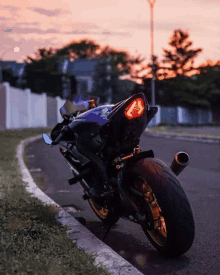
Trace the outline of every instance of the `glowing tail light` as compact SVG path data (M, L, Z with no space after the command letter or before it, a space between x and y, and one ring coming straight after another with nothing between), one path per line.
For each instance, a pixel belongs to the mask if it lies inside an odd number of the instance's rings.
M124 115L125 113L125 115L128 119L132 119L140 116L143 114L145 108L143 99L142 98L138 98L134 100L133 100L125 110Z

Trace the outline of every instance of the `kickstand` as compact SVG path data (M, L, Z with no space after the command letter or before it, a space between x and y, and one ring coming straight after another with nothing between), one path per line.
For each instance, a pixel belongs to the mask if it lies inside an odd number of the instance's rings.
M102 240L103 242L109 232L111 228L113 225L114 224L110 224L106 232L104 237L103 238ZM105 228L103 227L102 227L103 229Z

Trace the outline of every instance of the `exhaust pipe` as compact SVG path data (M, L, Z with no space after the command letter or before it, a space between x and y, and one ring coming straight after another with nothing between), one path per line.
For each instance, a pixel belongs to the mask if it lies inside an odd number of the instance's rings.
M170 167L172 171L176 174L177 177L189 163L189 155L185 152L178 152L174 157L173 161Z

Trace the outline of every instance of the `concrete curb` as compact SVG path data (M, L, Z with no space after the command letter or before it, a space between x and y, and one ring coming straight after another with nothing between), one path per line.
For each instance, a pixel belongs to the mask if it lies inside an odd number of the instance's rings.
M171 138L183 140L197 142L213 144L220 144L220 138L212 136L207 137L207 136L194 135L180 134L175 134L167 132L162 132L152 131L149 129L145 129L145 133L147 133L152 136L156 137L160 137Z
M43 202L47 204L52 204L57 206L58 214L56 218L63 226L67 225L70 229L66 232L68 237L69 238L74 241L77 241L77 246L82 249L88 253L92 253L96 255L95 265L103 264L109 272L110 272L114 275L144 275L133 266L127 261L119 255L112 249L100 240L94 235L84 226L68 213L59 205L50 198L38 188L25 164L23 159L24 149L26 145L37 140L41 139L41 134L21 141L16 150L16 157L18 161L23 181L27 183L26 190L34 196L38 198Z

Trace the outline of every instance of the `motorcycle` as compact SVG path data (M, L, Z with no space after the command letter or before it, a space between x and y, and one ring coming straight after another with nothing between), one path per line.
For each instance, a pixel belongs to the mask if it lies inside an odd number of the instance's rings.
M90 96L81 96L77 102L74 97L69 97L60 109L60 113L64 119L62 123L58 123L52 131L50 137L44 133L43 138L46 144L51 146L61 144L60 152L72 170L73 178L69 179L69 185L80 183L84 190L83 199L88 201L92 209L100 220L109 226L105 238L112 225L122 218L140 224L145 234L151 243L159 252L168 257L177 257L188 251L192 245L195 233L193 214L189 202L177 176L189 164L189 155L183 151L176 154L170 167L160 160L155 158L152 150L144 151L139 147L140 137L146 127L158 111L158 107L150 107L143 93L138 93L116 104L98 106L98 98Z

